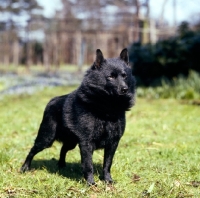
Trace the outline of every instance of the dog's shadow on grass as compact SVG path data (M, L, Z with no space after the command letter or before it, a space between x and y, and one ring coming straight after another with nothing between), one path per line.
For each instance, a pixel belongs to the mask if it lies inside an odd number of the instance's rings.
M70 162L72 163L67 162L65 167L60 169L57 164L59 162L55 159L52 159L48 160L33 160L32 162L31 169L40 170L45 170L45 169L50 173L54 174L58 174L67 178L69 178L78 181L83 178L82 170L80 162ZM101 180L102 176L101 174L102 172L102 166L100 163L96 163L93 165L94 169L94 174L97 174Z

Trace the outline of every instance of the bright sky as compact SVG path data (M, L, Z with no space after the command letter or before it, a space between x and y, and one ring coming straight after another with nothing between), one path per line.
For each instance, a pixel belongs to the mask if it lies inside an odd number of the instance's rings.
M55 10L58 10L62 8L62 5L61 0L37 0L40 5L43 6L44 10L44 15L47 17L51 17L55 12Z
M175 0L176 2L176 15L177 23L179 23L183 21L188 21L190 22L194 20L194 18L193 18L195 14L199 14L199 21L200 19L200 0L188 0L190 1L184 0ZM150 2L151 12L151 16L154 18L160 18L161 14L162 7L164 0L149 0ZM174 16L173 13L173 6L174 0L167 0L166 7L166 9L164 13L164 18L171 23L172 25Z
M176 14L177 22L179 23L184 20L190 21L193 20L192 16L197 13L199 13L199 19L200 17L200 0L188 0L190 1L184 0L176 0L177 8L177 16ZM44 14L46 17L50 17L54 14L55 10L61 9L62 7L62 5L61 0L37 0L39 4L43 6L44 8ZM160 18L161 14L162 5L164 0L150 0L150 4L151 10L150 8L151 13L151 17L156 18ZM164 18L172 24L173 22L173 1L175 0L168 0L166 4L166 9L164 13Z

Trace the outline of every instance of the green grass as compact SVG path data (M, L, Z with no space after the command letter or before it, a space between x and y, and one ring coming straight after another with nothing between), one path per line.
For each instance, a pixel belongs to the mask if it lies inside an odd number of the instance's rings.
M27 73L32 74L30 73L39 72L47 72L45 66L41 65L31 65L31 66L28 71L27 67L25 65L21 65L17 66L13 65L6 66L4 65L0 65L0 73L1 73L5 74L10 72L19 74L20 75L27 75ZM60 68L51 65L49 68L49 72L66 72L64 71L71 72L77 72L79 68L78 67L77 65L67 64L63 64L58 67ZM85 71L89 66L87 65L83 65L82 70Z
M164 98L173 98L178 99L197 100L199 104L200 102L200 74L194 71L190 71L188 77L178 76L180 77L174 78L170 83L170 81L164 78L161 79L161 86L155 87L148 87L144 88L139 87L137 91L137 93L138 97L155 98L153 99Z
M45 105L53 96L64 94L76 88L58 87L56 88L49 88L32 95L11 96L7 97L0 101L0 168L0 197L40 197L44 198L55 197L78 197L99 198L117 197L122 198L133 197L200 197L200 188L199 184L200 178L200 131L199 127L200 119L200 111L199 107L183 103L177 100L171 99L137 99L135 107L131 111L127 113L127 125L125 133L116 152L112 168L112 175L116 183L112 186L107 186L98 178L101 174L101 167L103 156L103 151L95 151L93 156L95 175L95 179L97 183L97 187L88 187L81 173L79 149L77 148L69 152L66 159L67 163L67 167L61 171L58 170L56 165L59 155L61 145L55 141L53 146L36 155L33 161L31 171L23 174L18 172L25 158L33 144L42 116Z

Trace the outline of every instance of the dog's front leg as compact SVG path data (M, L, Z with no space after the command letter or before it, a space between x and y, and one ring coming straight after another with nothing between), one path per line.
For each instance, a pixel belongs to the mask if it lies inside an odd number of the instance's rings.
M93 185L95 184L93 174L93 165L92 160L93 148L91 143L87 142L81 142L79 145L81 156L81 162L84 176L86 180L89 185Z
M110 142L107 144L106 144L104 152L104 156L103 171L104 180L109 183L112 183L113 182L110 172L111 167L114 155L117 148L118 144L119 141L114 141L116 142Z

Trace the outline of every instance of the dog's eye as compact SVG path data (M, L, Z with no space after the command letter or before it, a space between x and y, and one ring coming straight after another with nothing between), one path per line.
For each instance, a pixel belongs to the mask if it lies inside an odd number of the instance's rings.
M109 80L113 80L114 78L114 76L108 76L107 79Z
M122 75L123 78L127 78L127 76L124 72Z
M117 75L115 73L111 73L107 78L108 80L112 80L117 78Z

